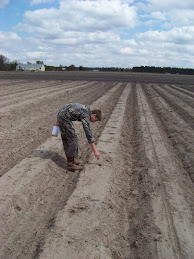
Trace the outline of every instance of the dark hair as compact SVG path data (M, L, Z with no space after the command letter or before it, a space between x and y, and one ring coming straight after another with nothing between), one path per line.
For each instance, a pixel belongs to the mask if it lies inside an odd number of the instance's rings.
M102 115L101 116L101 111L99 110L92 110L91 112L92 114L96 114L97 119L100 121L101 121Z

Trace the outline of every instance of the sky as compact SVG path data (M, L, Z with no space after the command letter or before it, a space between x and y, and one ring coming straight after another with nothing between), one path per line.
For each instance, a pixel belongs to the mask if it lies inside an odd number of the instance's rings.
M89 67L114 67L131 68L135 66L149 66L194 68L194 0L92 0L0 0L0 53L8 58L10 62L16 60L21 63L36 63L37 60L42 61L47 65L61 66L69 66L71 65Z

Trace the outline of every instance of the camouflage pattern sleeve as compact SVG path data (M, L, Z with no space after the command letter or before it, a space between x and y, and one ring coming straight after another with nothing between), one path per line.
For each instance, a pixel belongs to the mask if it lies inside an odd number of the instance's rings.
M81 121L86 135L88 142L88 143L92 144L90 143L94 143L94 140L92 132L90 126L90 121L86 118L82 118L82 119Z

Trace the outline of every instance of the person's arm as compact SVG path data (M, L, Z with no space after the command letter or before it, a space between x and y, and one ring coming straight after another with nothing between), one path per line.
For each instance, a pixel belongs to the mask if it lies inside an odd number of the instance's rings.
M96 148L95 144L93 143L89 144L91 145L93 151L96 158L99 159L100 157L100 155Z
M82 121L82 123L86 136L88 140L88 142L91 146L93 151L96 158L99 159L100 157L100 155L96 148L95 143L94 145L94 140L92 132L90 127L90 123L89 118L85 117L83 117L81 121Z
M82 118L81 123L82 121L83 128L85 132L85 134L89 144L94 143L94 140L92 131L90 127L90 123L89 118Z

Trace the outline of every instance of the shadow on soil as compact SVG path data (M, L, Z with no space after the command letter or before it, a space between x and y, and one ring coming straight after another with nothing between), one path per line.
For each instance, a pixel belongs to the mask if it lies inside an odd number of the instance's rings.
M62 168L65 169L66 169L66 159L57 153L55 152L44 150L35 150L34 152L33 150L32 156L39 157L43 159L48 159L53 161L57 166Z

